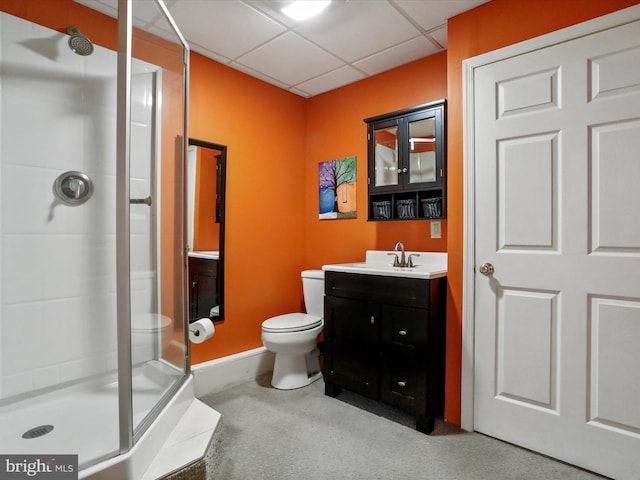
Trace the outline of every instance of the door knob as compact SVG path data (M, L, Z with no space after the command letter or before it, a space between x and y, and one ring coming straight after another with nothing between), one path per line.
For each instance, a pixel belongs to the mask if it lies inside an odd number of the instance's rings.
M493 274L494 272L494 268L492 264L490 263L484 263L479 266L479 272L484 275L488 276Z

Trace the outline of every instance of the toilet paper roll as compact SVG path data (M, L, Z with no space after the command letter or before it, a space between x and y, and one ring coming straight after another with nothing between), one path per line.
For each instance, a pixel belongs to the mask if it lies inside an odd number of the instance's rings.
M201 343L210 338L214 335L215 329L212 321L208 318L203 318L194 322L189 325L189 338L191 342L196 343Z

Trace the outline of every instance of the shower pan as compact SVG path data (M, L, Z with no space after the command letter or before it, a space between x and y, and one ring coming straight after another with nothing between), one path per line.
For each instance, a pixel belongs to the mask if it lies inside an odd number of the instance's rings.
M25 455L56 454L78 455L80 478L109 478L100 465L115 466L148 436L145 432L161 430L144 450L156 452L181 412L173 410L165 426L161 425L168 408L183 408L192 392L187 343L184 276L183 164L185 155L188 48L161 0L152 2L167 25L162 39L135 30L131 23L135 2L120 0L113 20L106 11L103 23L81 24L81 20L69 19L69 30L61 33L4 12L0 13L0 380L0 453ZM116 478L137 478L144 470L146 460L119 469ZM80 28L103 43L94 45Z

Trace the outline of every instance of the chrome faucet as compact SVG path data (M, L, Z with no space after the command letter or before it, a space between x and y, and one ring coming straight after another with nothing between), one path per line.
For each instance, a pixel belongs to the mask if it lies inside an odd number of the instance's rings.
M394 252L387 253L394 256L393 267L409 268L413 268L414 266L412 259L412 257L421 255L413 253L409 255L407 260L405 256L405 249L404 244L399 240L394 247ZM400 259L395 251L396 252L400 251Z
M399 261L400 267L405 267L407 266L405 256L405 249L404 244L400 241L399 241L395 244L394 248L394 251L398 252L398 248L400 248L401 254L401 256ZM396 258L397 260L397 255Z
M388 255L393 255L394 257L393 267L405 267L408 265L406 261L405 254L405 249L404 244L399 240L394 247L394 252L398 252L399 247L401 255L399 260L397 253L388 253Z

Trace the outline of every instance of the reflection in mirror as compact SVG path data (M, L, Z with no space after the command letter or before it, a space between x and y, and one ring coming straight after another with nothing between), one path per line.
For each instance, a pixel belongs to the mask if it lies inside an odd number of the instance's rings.
M214 321L224 320L224 251L226 146L190 138L187 159L187 223L189 259L188 263L189 321L193 322L201 318L209 318Z
M410 177L409 182L413 183L432 182L436 181L436 155L435 122L435 118L428 118L417 121L410 122L409 127Z
M398 185L398 126L394 126L386 128L375 130L375 186L394 185Z

